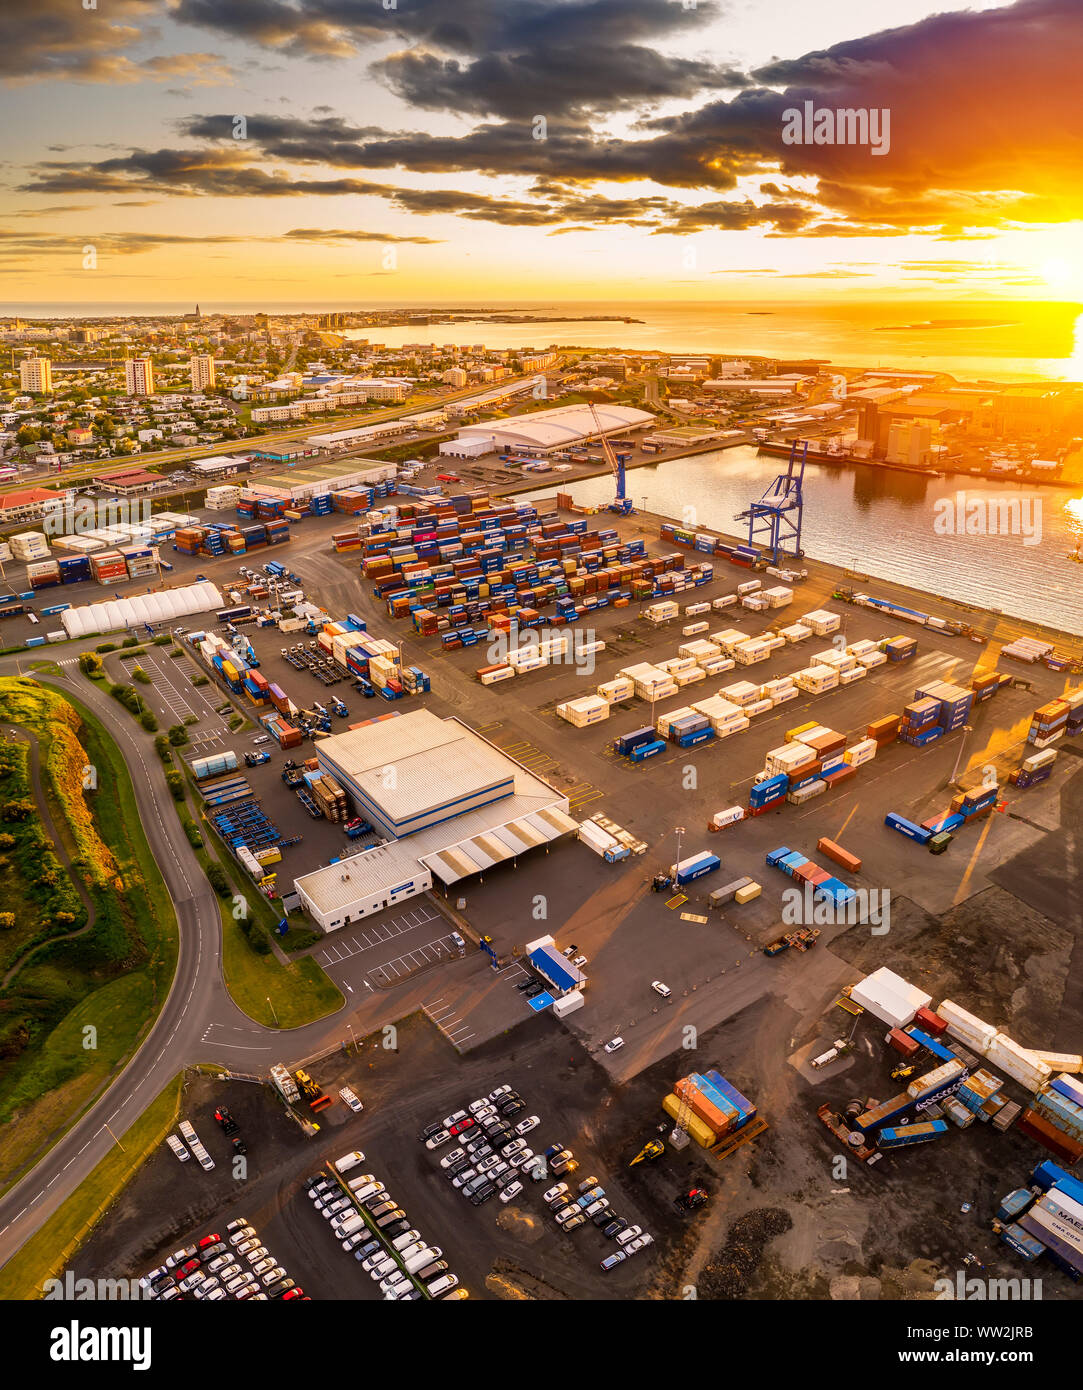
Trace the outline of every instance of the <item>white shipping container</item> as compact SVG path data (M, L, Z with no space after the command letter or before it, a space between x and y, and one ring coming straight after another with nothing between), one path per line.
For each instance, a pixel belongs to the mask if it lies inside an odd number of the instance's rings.
M744 807L734 806L716 813L711 818L709 826L716 830L721 829L744 819L745 815Z
M839 681L839 685L845 685L866 677L868 673L863 666L857 666L853 669L840 672Z
M860 656L877 650L875 643L868 639L865 639L848 645L846 650L856 658Z
M621 847L618 841L594 822L589 820L581 823L578 829L578 839L600 857L604 857L606 853Z
M745 714L750 718L762 713L766 712L773 708L773 700L769 698L756 700L745 707Z
M725 699L736 705L743 707L758 699L758 687L746 681L742 681L722 688L718 693Z
M710 625L705 621L701 621L688 624L682 627L682 635L687 637L695 635L699 633L708 631Z
M656 731L663 737L668 737L673 723L681 719L698 712L693 706L685 706L659 715L655 723Z
M712 658L704 658L700 664L707 675L712 676L724 673L735 668L735 662L731 658L719 656Z
M735 733L742 732L750 726L750 721L746 716L731 720L719 720L711 719L711 726L719 740Z
M773 702L776 706L797 698L801 692L794 686L780 692L773 697Z
M856 743L845 750L844 755L845 761L852 766L859 766L875 757L878 750L878 745L874 739L865 739Z
M947 999L944 999L935 1012L947 1022L951 1031L954 1024L973 1036L981 1039L983 1052L996 1035L997 1031L994 1026L971 1014Z
M861 668L867 671L887 663L887 658L884 653L877 651L867 653L863 653L857 658Z
M706 677L706 674L700 667L694 666L688 669L683 670L675 674L675 679L677 684L680 688L703 681Z
M738 595L734 593L713 600L711 606L714 611L721 611L738 603Z
M687 605L685 606L685 616L690 617L707 614L711 611L711 606L709 602L701 602Z
M761 586L761 581L757 580L750 580L737 586L737 592L738 596L742 597L760 590Z
M503 666L495 670L485 673L479 678L482 685L489 685L513 678L515 674L514 668L507 666Z
M804 624L793 624L785 628L781 629L780 634L790 645L808 639L812 634L812 629Z
M827 790L827 783L822 780L818 779L796 790L788 792L786 799L790 804L799 805L821 794Z
M714 643L704 639L697 639L683 644L678 649L678 656L682 658L690 658L698 664L702 659L714 658L721 655L721 649Z
M597 688L597 693L611 703L622 701L633 697L635 688L633 681L625 677L619 677L613 680L600 684Z
M683 670L690 669L696 665L695 657L682 655L677 657L667 659L659 664L661 670L670 675L674 675Z

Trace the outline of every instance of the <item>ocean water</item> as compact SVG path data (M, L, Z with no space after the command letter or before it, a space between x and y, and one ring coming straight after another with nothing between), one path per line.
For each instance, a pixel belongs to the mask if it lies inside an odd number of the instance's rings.
M751 301L732 300L563 302L543 301L490 302L475 306L459 301L417 303L361 301L224 301L200 303L204 312L269 313L352 311L399 307L416 310L460 307L468 312L455 323L355 330L353 335L393 346L414 342L445 344L482 342L493 348L545 347L553 343L587 347L824 358L837 365L936 370L959 376L1000 381L1042 378L1083 380L1083 306L1077 303L994 301L860 301L840 295L835 301L789 302L765 297ZM7 302L4 313L33 317L180 314L192 310L191 303L156 302L143 304L91 303L81 305ZM542 322L526 325L488 324L470 316L472 307L542 316ZM559 322L574 315L626 315L642 322Z
M1068 490L952 477L909 476L896 470L863 466L839 468L811 464L805 469L803 547L808 556L934 593L1083 635L1083 566L1065 558L1083 539L1083 488L1077 496ZM786 461L741 446L629 470L626 487L636 506L691 524L744 537L747 525L734 518L751 501L760 499ZM613 481L606 475L559 485L580 503L597 504L613 497ZM1002 514L1018 520L1017 534L988 534L1002 523L995 502L1017 500L1017 512ZM969 510L971 529L983 524L987 534L965 534L970 500L985 504ZM964 534L943 533L962 516ZM531 496L553 495L552 481ZM964 494L964 510L959 514L959 493Z

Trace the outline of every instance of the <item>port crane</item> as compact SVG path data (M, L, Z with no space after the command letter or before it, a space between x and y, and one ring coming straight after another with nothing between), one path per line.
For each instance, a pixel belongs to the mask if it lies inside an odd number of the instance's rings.
M777 567L787 555L796 560L802 559L801 537L803 516L803 483L809 442L804 440L800 460L797 455L798 440L792 442L787 472L778 475L759 501L753 503L735 519L748 520L748 546L765 546L771 557L771 563Z
M625 468L623 462L618 459L608 438L604 433L601 422L593 402L587 402L598 433L603 452L615 480L616 489L614 501L609 504L608 510L625 515L632 515L634 510L631 499L626 494Z

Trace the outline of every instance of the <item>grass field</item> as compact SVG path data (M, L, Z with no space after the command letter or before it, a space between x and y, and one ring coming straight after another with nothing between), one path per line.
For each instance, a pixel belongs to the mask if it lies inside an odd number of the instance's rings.
M115 1146L60 1208L44 1224L39 1230L0 1271L0 1300L29 1300L39 1296L45 1279L58 1276L95 1223L172 1128L179 1111L183 1077L178 1075L120 1138L124 1149Z
M93 927L73 939L49 941L19 968L0 991L0 1036L7 1040L0 1061L0 1188L6 1187L74 1121L133 1050L165 1000L176 964L177 928L171 900L142 831L132 784L121 754L98 721L79 702L27 681L0 680L0 718L19 723L38 739L43 787L61 838L75 854L73 861L93 909ZM94 768L96 789L84 790L85 768ZM69 875L58 862L57 888L65 882L74 896ZM69 931L87 923L84 914Z

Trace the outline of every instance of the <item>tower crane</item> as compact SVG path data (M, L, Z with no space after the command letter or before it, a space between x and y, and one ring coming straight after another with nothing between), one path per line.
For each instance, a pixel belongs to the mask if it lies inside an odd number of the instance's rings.
M787 472L778 475L759 501L753 503L734 519L748 521L748 545L757 547L765 544L770 553L772 565L778 567L787 554L798 561L802 558L801 537L803 514L803 482L809 442L804 441L801 456L797 457L797 439L792 442Z
M634 510L631 500L626 494L625 468L623 462L618 459L608 438L604 433L601 422L593 402L588 402L592 417L597 430L605 458L615 479L616 488L614 501L609 504L608 510L625 515L632 515Z

